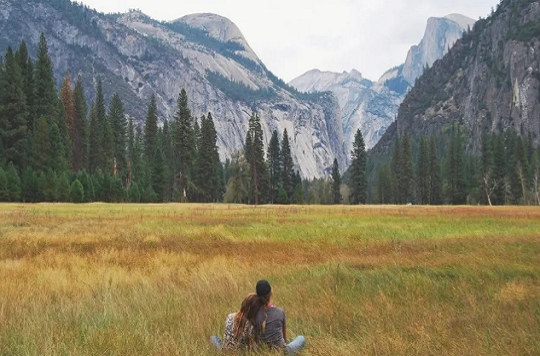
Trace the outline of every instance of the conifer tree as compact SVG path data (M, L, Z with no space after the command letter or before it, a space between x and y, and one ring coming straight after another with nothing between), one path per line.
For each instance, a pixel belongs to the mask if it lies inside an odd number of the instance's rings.
M16 202L20 201L21 197L21 182L17 170L12 162L10 162L7 168L6 175L7 181L8 201L12 202Z
M429 150L429 161L430 189L430 193L429 193L431 205L441 205L443 202L442 185L440 172L441 168L440 160L437 154L437 148L435 136L430 137Z
M540 205L540 192L539 194L540 188L540 147L535 151L533 151L533 155L531 157L531 180L532 190L534 198L534 204Z
M352 162L350 170L351 174L351 193L350 200L352 204L365 204L367 200L367 154L365 149L365 145L362 133L359 128L355 136L355 140L353 144L352 158Z
M399 166L400 164L400 173L398 177L398 191L397 193L400 198L398 203L402 204L413 203L413 173L412 152L411 137L406 132L400 140L402 147L399 155L400 159Z
M416 178L417 185L418 203L425 205L430 204L430 195L429 197L430 189L430 156L427 143L424 137L421 137L420 142L419 152L417 166L417 180Z
M174 165L174 159L172 139L171 129L168 120L164 120L163 130L162 135L162 143L163 151L165 159L166 173L166 185L164 195L164 200L168 202L172 200L173 197L174 181L173 169Z
M49 121L54 120L57 115L57 98L54 78L53 73L52 63L48 53L48 46L44 34L42 33L39 40L37 58L35 66L35 72L34 76L35 84L35 107L32 111L38 119L43 116Z
M501 135L496 135L493 141L493 149L494 155L493 159L494 163L493 170L493 182L499 182L495 188L493 194L493 200L492 198L493 205L504 205L506 201L506 168L505 149L504 142Z
M95 172L100 166L100 162L102 158L103 154L102 140L101 139L102 133L100 130L99 120L97 114L96 105L94 101L91 105L90 114L89 140L88 142L89 146L88 153L88 168L91 173Z
M57 198L59 202L69 202L70 200L70 184L69 177L66 171L57 176L57 185L56 190L57 194Z
M69 189L69 193L70 201L74 203L80 203L85 201L84 190L82 183L77 179L75 180L74 180Z
M64 171L66 169L65 152L65 148L60 131L56 122L52 122L49 126L50 148L48 160L48 167L59 173Z
M447 165L447 175L448 179L447 190L447 198L449 203L455 205L461 205L466 203L467 195L464 171L463 146L461 135L458 128L454 128L452 134L449 147L449 153Z
M39 182L37 176L32 168L33 167L28 166L25 171L22 178L21 185L22 196L21 197L23 202L31 203L39 201L40 191Z
M160 144L157 144L156 151L153 156L155 161L150 162L152 167L152 187L158 198L158 201L162 202L166 186L166 164L164 155Z
M30 133L29 137L33 134L35 126L35 115L33 111L35 99L34 88L35 90L34 75L34 66L32 60L29 56L28 49L26 44L24 40L20 44L19 48L16 53L16 57L21 73L23 80L24 92L26 100L27 108L28 112L27 123L28 132Z
M337 159L334 159L332 170L332 191L333 203L336 204L341 204L342 202L341 189L341 175L339 169L339 165Z
M7 176L5 171L0 165L0 202L8 202L9 200L9 193L7 180Z
M10 47L8 47L5 59L0 85L2 87L0 101L0 135L4 148L3 153L6 163L12 162L17 168L22 169L26 149L27 127L27 121L28 113L24 91L23 79L18 65Z
M274 130L269 144L267 156L270 180L270 195L268 201L271 203L276 203L279 191L281 176L281 153L278 132Z
M73 142L74 132L75 127L74 123L75 111L75 105L72 87L70 74L67 72L64 79L62 87L60 93L60 97L65 113L65 120L68 133L69 137L69 143Z
M378 200L380 204L392 204L394 200L393 197L393 192L392 175L390 169L385 163L381 168L379 173L378 186Z
M114 164L114 160L115 140L111 123L107 115L103 90L101 78L98 81L95 107L99 129L100 131L99 136L99 140L101 147L101 155L98 160L98 166L105 174L113 172Z
M281 166L281 185L285 190L288 197L292 197L294 193L295 184L294 183L294 165L291 153L290 143L288 133L286 128L283 133L282 143L281 150L281 157L282 161Z
M494 168L494 162L493 155L494 155L492 142L491 138L488 134L484 133L482 137L482 173L481 177L482 183L483 195L486 203L493 206L492 200L492 196L497 186L503 183L495 180L493 172Z
M158 116L156 98L154 94L150 98L144 129L144 145L145 155L148 162L153 162L154 158L154 155L157 151L157 144L158 122Z
M392 190L394 194L393 198L394 198L393 202L399 204L401 203L401 195L399 189L399 178L401 175L401 167L402 169L400 151L401 153L401 142L398 134L396 137L394 143L394 150L392 160Z
M71 168L75 171L79 171L87 166L88 140L87 139L87 121L86 117L87 113L87 106L81 76L78 76L73 95L74 107L73 118L72 141Z
M37 123L33 146L34 148L33 154L32 165L36 172L46 172L49 167L49 162L51 155L51 143L49 130L49 126L47 120L44 116L41 116Z
M177 110L174 118L175 122L174 145L175 151L178 155L177 159L178 163L179 182L181 201L185 202L185 196L189 194L188 189L192 177L195 152L195 139L193 127L193 119L188 104L187 92L183 89L182 89L177 102Z
M260 116L254 112L249 121L249 129L246 138L246 144L249 136L250 146L248 160L249 161L252 180L251 188L251 194L253 198L253 202L257 205L260 203L265 203L265 198L268 197L269 179L267 167L264 155L264 140L262 127L260 121Z
M123 174L127 168L127 155L126 151L127 139L127 120L124 111L124 107L119 95L115 93L112 98L109 110L109 120L114 138L114 151L113 156L116 163L117 170Z

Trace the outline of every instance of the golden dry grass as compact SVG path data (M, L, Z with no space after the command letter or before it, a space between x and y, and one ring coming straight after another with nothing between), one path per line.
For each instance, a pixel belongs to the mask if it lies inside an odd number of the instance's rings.
M540 355L540 209L529 208L332 207L253 207L218 205L19 205L0 204L0 355L215 355L207 340L211 334L222 333L225 316L236 309L259 278L269 278L274 286L276 303L286 309L290 334L305 334L309 344L303 355Z

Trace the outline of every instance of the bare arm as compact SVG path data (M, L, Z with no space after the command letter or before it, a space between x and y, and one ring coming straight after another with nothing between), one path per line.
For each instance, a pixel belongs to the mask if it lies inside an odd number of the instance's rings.
M283 324L283 335L285 342L287 342L287 338L286 325L286 321L284 321Z

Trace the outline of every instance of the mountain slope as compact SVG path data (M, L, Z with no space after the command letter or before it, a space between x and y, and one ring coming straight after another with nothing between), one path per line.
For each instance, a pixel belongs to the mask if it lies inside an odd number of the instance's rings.
M480 153L481 137L484 132L500 132L514 129L521 137L531 135L534 143L539 144L540 121L540 1L522 0L504 0L493 15L476 23L472 31L459 40L447 55L421 76L400 107L397 120L373 150L372 157L387 152L396 135L407 131L413 135L427 135L437 133L449 125L459 123L467 129L467 150L471 153Z
M403 65L391 69L384 73L377 82L372 82L362 77L359 71L353 70L349 73L322 72L318 70L312 70L293 80L290 84L302 92L331 91L338 97L343 115L342 119L347 151L351 151L355 133L359 128L363 132L367 148L372 148L380 139L386 130L395 119L397 115L398 108L408 90L422 73L426 65L431 66L437 59L441 58L463 33L475 21L462 15L453 14L442 18L429 18L424 36L419 45L411 48Z
M130 115L142 121L150 94L156 93L159 110L164 118L173 118L177 97L182 87L187 90L193 114L199 116L209 111L213 113L218 134L218 145L223 160L243 147L249 117L254 110L260 113L267 142L273 131L287 128L292 141L294 162L304 177L319 177L329 172L335 157L343 168L347 165L347 156L345 152L340 110L336 98L331 95L302 95L286 85L268 70L249 46L238 28L230 21L217 15L209 14L190 15L169 23L158 22L137 11L121 14L104 15L66 0L0 0L0 51L11 45L15 45L24 38L33 54L41 31L48 40L57 82L61 80L68 69L73 76L82 75L89 99L95 97L94 88L97 77L102 78L106 97L110 98L114 92L119 92Z

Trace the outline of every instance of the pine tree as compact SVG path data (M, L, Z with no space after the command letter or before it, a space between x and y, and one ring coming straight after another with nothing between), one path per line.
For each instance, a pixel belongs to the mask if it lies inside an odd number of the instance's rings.
M123 105L119 95L115 93L112 98L109 110L109 119L114 139L114 151L113 156L116 163L117 170L123 174L127 168L127 155L126 151L127 139L127 120L124 111Z
M34 75L35 85L35 107L32 111L38 119L43 116L49 120L53 120L57 115L57 106L58 96L57 98L53 72L52 63L48 53L48 49L46 40L43 32L40 37Z
M492 198L493 205L504 205L506 201L506 166L505 149L504 142L501 135L496 135L493 141L493 149L494 155L493 159L494 163L493 170L493 181L498 183L493 192L493 200Z
M153 156L155 161L151 162L152 168L152 187L158 198L158 201L162 202L166 186L166 164L164 155L160 144L157 144L156 151Z
M7 176L5 171L0 165L0 202L8 202L9 200L9 193L7 180Z
M447 190L447 198L449 203L455 205L462 205L466 203L467 197L464 169L464 157L462 138L458 128L454 128L450 141L448 162L447 163L447 175L448 179Z
M25 95L28 113L27 122L27 127L30 137L33 133L35 128L35 114L33 111L35 99L34 88L35 90L34 75L34 66L32 60L29 56L27 46L24 40L20 44L19 48L16 53L16 59L20 69L23 80L24 92Z
M49 166L50 159L51 155L51 142L50 137L49 126L46 118L43 116L41 116L37 123L33 146L34 148L32 163L32 167L34 168L36 172L46 172Z
M485 202L491 206L492 204L492 196L494 191L499 184L503 182L495 181L493 172L494 168L494 155L492 142L491 138L488 134L484 133L482 137L482 173L481 178L482 182L483 194Z
M428 205L430 202L430 195L429 197L430 189L430 157L427 142L423 136L420 141L419 153L418 157L417 168L417 193L418 203L424 205Z
M43 192L45 202L55 202L58 200L57 185L57 175L50 167L46 172L41 174L41 185Z
M278 132L274 130L269 145L267 155L268 166L269 170L270 182L270 195L268 201L271 203L276 203L279 191L281 176L281 153Z
M442 185L440 172L441 168L440 160L437 154L437 148L435 136L430 137L429 150L429 164L430 186L429 190L430 202L431 205L441 205L443 202Z
M92 177L88 174L86 170L82 169L84 170L78 172L76 176L76 179L80 181L83 187L84 195L82 202L91 202L95 200L95 192L94 183Z
M77 80L73 94L74 107L72 137L72 147L71 145L72 153L71 168L75 171L79 171L87 166L88 140L87 139L87 121L86 117L87 113L87 106L81 76L79 76Z
M295 188L294 181L294 165L291 153L290 143L288 133L286 128L283 133L282 143L281 150L281 157L282 161L281 166L281 185L285 190L288 197L292 197Z
M64 173L58 175L56 183L57 183L56 191L57 193L57 198L59 202L69 202L70 200L70 184L69 177L67 173L68 172L62 172Z
M69 72L67 72L64 79L62 87L60 92L60 96L61 102L65 111L65 119L70 143L73 142L74 132L75 127L74 123L75 111L75 105L73 93L72 89L71 78Z
M378 185L378 200L380 204L392 204L394 200L393 197L393 192L392 175L389 167L386 164L381 167L379 174Z
M168 202L172 201L173 196L174 184L174 177L173 173L174 161L174 156L172 140L172 135L170 126L168 120L164 120L163 130L162 137L162 142L163 152L165 157L166 175L166 185L164 195L164 200Z
M201 179L199 184L202 201L207 202L216 202L220 200L222 193L220 171L220 163L217 145L217 134L211 113L208 113L207 117L203 116L202 118L200 130L201 131L200 138L198 168Z
M2 88L0 92L0 134L4 148L3 153L4 159L7 163L12 162L17 168L22 169L24 159L26 150L27 124L28 111L24 91L24 84L20 69L10 47L9 46L6 54L4 66L0 84Z
M401 203L401 194L399 188L399 178L401 175L401 167L402 169L400 151L401 153L401 142L399 136L397 135L394 142L394 151L392 159L392 190L394 193L394 198L393 202L399 204Z
M413 203L413 172L412 153L411 138L406 132L400 140L402 146L400 153L400 174L398 177L398 194L400 198L398 203L402 204Z
M359 129L355 136L355 140L353 144L352 158L352 162L350 170L351 174L351 193L350 200L352 204L365 204L367 200L367 154L365 149L365 145L362 133Z
M22 196L21 197L23 202L31 203L39 201L40 190L38 178L33 169L29 165L26 169L23 175L21 185Z
M157 150L158 117L156 98L154 94L150 97L150 102L148 106L147 114L144 129L144 148L146 157L149 162L152 162L154 159L154 155Z
M260 203L265 203L265 198L268 197L269 181L268 171L264 155L264 140L262 127L260 121L260 116L254 112L249 121L249 129L246 138L248 141L248 136L251 144L249 158L250 168L252 178L251 193L254 202L256 206Z
M101 144L101 139L102 133L100 130L99 120L97 114L95 102L91 103L90 116L89 138L88 143L89 147L88 152L88 168L91 173L95 172L99 168L103 153L103 148Z
M6 175L7 181L8 201L13 202L19 202L21 198L21 182L17 170L12 162L10 162L7 168Z
M182 89L177 102L177 110L174 118L175 122L175 130L173 142L174 142L175 151L178 155L177 159L178 163L178 168L180 187L181 201L185 202L185 196L191 194L188 190L192 177L195 152L195 139L193 127L193 119L188 104L188 99L186 91Z
M295 186L292 202L294 203L292 204L300 205L304 204L304 197L303 188L301 183L300 183Z
M54 171L59 173L65 171L67 165L65 159L65 148L60 131L56 122L52 122L49 126L50 144L50 153L48 159L48 167L52 168Z
M539 194L540 188L540 148L535 151L531 157L531 182L532 190L534 197L534 201L536 205L540 205L540 192Z
M77 179L75 180L74 180L70 187L69 192L70 201L74 203L81 203L85 201L85 197L84 190L82 183Z
M98 79L95 107L99 132L98 136L101 149L101 155L98 159L98 166L104 173L112 173L114 166L114 153L115 145L113 129L107 115L102 83L101 79Z
M332 171L332 189L333 203L336 204L341 204L342 202L341 189L341 176L337 159L334 159Z

